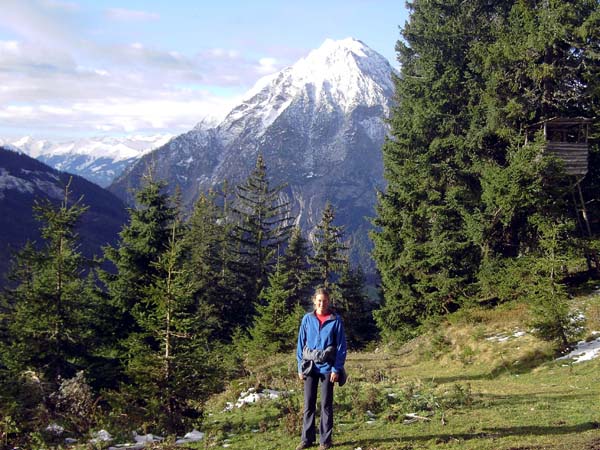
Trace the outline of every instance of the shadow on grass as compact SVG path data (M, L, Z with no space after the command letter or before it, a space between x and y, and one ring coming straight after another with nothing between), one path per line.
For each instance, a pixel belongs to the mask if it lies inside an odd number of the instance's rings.
M508 394L504 395L498 394L477 394L477 398L484 403L489 403L497 406L505 404L517 406L518 405L535 405L536 403L545 402L551 405L566 401L576 401L589 402L591 397L591 393L574 393L570 392L560 393L536 392L532 392L522 395L516 395Z
M407 445L398 449L406 448L409 449L411 442L428 441L434 441L439 444L455 441L463 441L479 439L495 439L513 436L553 436L582 433L583 432L600 428L600 423L596 422L585 422L577 425L561 426L523 426L491 428L484 428L481 432L473 433L448 433L432 434L412 436L404 436L386 437L370 439L361 439L342 441L337 441L335 445L350 445L354 446L367 447L379 444L392 443Z
M471 381L489 379L493 377L487 372L482 372L482 373L466 375L442 376L430 377L424 378L424 380L438 384L453 383L463 381Z
M578 295L590 295L597 292L598 288L598 283L599 277L597 271L586 271L584 272L577 272L564 279L567 285L569 285L573 294Z
M523 357L517 360L506 360L495 366L491 370L473 374L461 374L450 376L430 377L424 379L438 384L453 383L463 381L490 380L506 375L525 374L542 365L552 361L552 356L539 350L535 350L530 352Z
M552 355L536 349L526 354L525 356L516 360L507 360L502 362L492 369L489 374L492 379L506 374L510 375L527 373L536 368L552 360Z

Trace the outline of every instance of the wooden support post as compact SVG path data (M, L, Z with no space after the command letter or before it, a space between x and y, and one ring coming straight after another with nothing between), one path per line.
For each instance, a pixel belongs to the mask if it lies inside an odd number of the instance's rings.
M587 213L587 211L583 195L581 188L581 179L576 184L578 189L579 199L581 203L581 215L585 224L586 230L587 232L587 236L591 241L592 237L592 232ZM591 250L591 257L594 263L594 268L597 272L600 267L599 261L598 260L598 256L595 250ZM588 267L590 264L588 261Z

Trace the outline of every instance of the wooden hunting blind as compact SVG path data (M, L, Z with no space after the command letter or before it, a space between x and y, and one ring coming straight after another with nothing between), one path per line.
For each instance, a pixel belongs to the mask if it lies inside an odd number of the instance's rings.
M545 140L545 147L544 151L561 159L564 163L566 174L578 177L584 177L588 170L588 129L592 119L582 118L566 118L557 117L548 119L528 127L528 131L535 131L542 130Z
M581 183L588 171L588 138L589 126L593 120L586 118L571 118L555 117L537 123L528 127L525 139L526 144L532 133L543 132L544 140L544 153L556 156L563 161L566 174L571 177L571 192L578 225L583 237L592 238L592 232L581 187ZM600 262L595 250L584 250L589 270L600 269Z

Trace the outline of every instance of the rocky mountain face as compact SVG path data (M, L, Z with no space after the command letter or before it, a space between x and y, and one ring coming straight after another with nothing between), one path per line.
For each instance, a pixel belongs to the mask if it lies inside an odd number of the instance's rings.
M28 136L12 141L4 140L0 141L0 145L20 151L47 164L55 169L79 175L103 187L107 186L128 167L145 154L163 145L171 139L173 135L156 135L152 136L133 136L120 138L110 137L89 138L57 142L39 139L34 139Z
M35 202L44 199L59 203L64 199L65 187L70 183L69 188L71 192L70 198L75 201L82 197L82 203L90 208L83 214L78 230L82 253L87 256L101 255L101 246L117 243L118 234L128 217L125 206L122 201L109 192L88 181L81 177L58 171L33 158L18 152L0 147L0 222L0 287L4 281L3 277L9 266L10 260L15 251L20 250L27 241L39 241L40 237L38 229L40 224L34 219L32 208Z
M384 119L388 114L393 93L392 68L387 60L358 40L347 39L339 41L328 41L292 66L259 81L240 104L233 109L218 126L211 128L200 126L173 139L167 144L143 157L112 184L109 189L130 203L131 189L138 189L143 176L151 166L155 177L168 180L171 188L180 187L185 205L191 206L200 193L227 180L231 184L237 184L244 180L254 166L259 152L263 155L273 184L287 183L284 194L292 205L292 212L303 229L310 233L320 219L324 205L329 200L337 211L337 224L344 225L350 242L352 258L368 270L370 265L368 231L376 200L376 190L383 187L381 147L387 131Z

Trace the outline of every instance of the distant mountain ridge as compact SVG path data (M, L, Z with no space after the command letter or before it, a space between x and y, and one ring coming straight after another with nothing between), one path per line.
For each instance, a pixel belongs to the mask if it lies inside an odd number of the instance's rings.
M274 184L288 183L283 195L292 203L292 212L304 230L311 233L320 218L324 206L329 200L336 209L339 224L345 224L353 259L364 265L370 265L369 217L373 217L377 189L384 187L381 148L388 129L384 121L391 107L393 94L392 68L387 60L360 41L350 38L338 41L327 40L323 45L290 67L260 80L218 126L210 128L199 127L174 138L167 144L144 156L108 188L128 202L132 202L131 191L139 188L144 174L151 166L156 178L168 180L172 190L179 186L185 206L190 207L201 192L227 181L236 184L243 180L253 168L258 154L262 154Z
M27 241L40 241L38 229L40 225L34 218L32 207L36 201L46 199L57 203L63 200L65 187L70 183L71 199L75 201L82 197L82 203L90 208L83 214L77 231L80 236L81 250L85 256L101 255L102 246L117 243L118 234L128 217L127 211L122 201L106 190L78 176L58 171L35 159L10 149L0 147L0 222L0 285L4 284L3 276L8 268L10 260L14 252L20 250Z
M173 136L169 134L159 134L151 136L108 137L86 138L56 142L44 139L35 139L28 136L15 140L0 140L0 145L20 151L47 164L55 169L79 175L103 187L107 186L129 166L145 154L163 145L170 140Z

